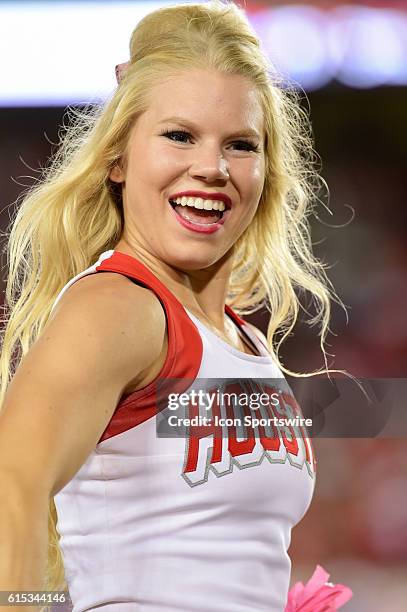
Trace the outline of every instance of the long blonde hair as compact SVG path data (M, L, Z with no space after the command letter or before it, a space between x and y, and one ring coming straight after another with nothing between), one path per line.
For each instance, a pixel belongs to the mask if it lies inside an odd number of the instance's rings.
M42 331L56 297L68 280L96 261L103 251L113 248L121 236L124 221L121 194L109 178L110 169L121 159L126 147L131 126L148 106L148 98L151 88L162 79L192 68L202 68L243 75L256 86L264 113L266 133L265 150L265 184L255 218L236 244L236 252L227 302L240 314L249 314L264 306L271 312L267 333L270 350L278 362L278 349L295 324L300 306L297 294L306 289L313 297L316 314L308 320L311 325L319 324L320 345L327 365L324 343L330 319L330 301L338 299L326 276L324 265L313 256L308 219L317 200L317 192L321 182L316 168L308 116L301 108L296 93L283 87L242 10L233 3L214 0L206 3L175 5L158 9L142 19L133 32L130 44L130 64L120 84L104 105L69 110L70 123L61 135L59 147L35 184L18 198L15 217L12 221L7 248L9 274L6 289L5 329L0 364L1 400L20 360ZM46 587L52 590L65 587L62 559L58 543L55 505L51 499L49 521L49 560ZM283 371L298 376L308 375L290 371L279 362Z

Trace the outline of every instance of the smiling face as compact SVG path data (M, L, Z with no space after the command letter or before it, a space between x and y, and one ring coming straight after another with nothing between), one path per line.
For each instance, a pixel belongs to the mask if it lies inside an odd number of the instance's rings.
M123 237L136 252L182 270L206 269L232 252L231 248L253 219L264 185L264 154L263 113L255 88L246 77L196 69L183 72L154 87L151 92L149 109L140 115L131 130L122 169L115 167L110 174L111 181L123 182L124 230ZM176 200L179 193L198 192L193 199ZM206 200L215 199L215 206ZM213 207L219 210L204 210Z

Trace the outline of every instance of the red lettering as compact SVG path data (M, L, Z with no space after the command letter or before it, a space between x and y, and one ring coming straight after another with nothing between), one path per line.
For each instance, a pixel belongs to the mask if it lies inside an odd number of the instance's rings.
M254 437L253 428L249 427L249 434L246 440L237 441L237 433L235 425L228 426L228 449L231 455L234 457L252 452L255 446L255 439ZM250 416L250 412L247 406L239 406L236 414L229 402L228 401L226 408L227 418L235 419L236 418L240 418L243 426L245 415ZM224 392L229 393L235 393L238 398L244 391L241 384L236 383L226 386Z
M279 430L281 434L282 440L286 450L296 456L297 456L299 451L298 442L296 438L295 433L291 425L285 426L279 426ZM283 402L283 398L282 394L278 393L275 388L266 386L266 390L270 396L278 394L279 399L279 403L277 407L274 403L270 404L270 408L276 418L290 418L290 416L285 409L285 406ZM291 434L291 439L287 438L286 429L290 429L289 430Z
M311 440L307 435L302 425L299 426L304 443L306 455L306 459L308 463L311 463L311 455L313 458L313 468L316 472L315 452ZM300 407L294 396L290 395L287 393L283 393L282 396L283 400L289 405L290 405L294 412L294 414L300 417L303 417L303 415Z
M281 443L280 437L277 428L271 422L270 427L273 432L273 436L268 436L263 425L258 425L260 442L265 450L278 451L280 447ZM271 399L269 391L275 394L275 389L265 386L264 388L259 385L253 380L249 382L253 393L261 394L266 393L269 395L269 399ZM252 411L254 418L274 418L270 404L264 406L267 413L266 417L263 416L260 410Z
M188 455L184 472L185 473L196 471L198 462L200 440L209 436L213 435L213 441L211 463L215 463L220 461L222 457L222 444L223 442L221 425L215 425L215 415L221 416L216 398L212 407L212 414L208 413L207 417L212 416L211 424L199 426L189 426L189 434ZM198 405L190 404L187 406L188 418L193 418L199 415Z

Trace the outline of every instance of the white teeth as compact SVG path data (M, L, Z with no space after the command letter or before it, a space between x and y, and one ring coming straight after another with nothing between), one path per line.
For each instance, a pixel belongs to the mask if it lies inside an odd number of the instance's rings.
M225 210L225 203L221 201L208 199L189 197L182 196L173 200L177 205L194 207L198 209L213 210L217 210L221 211L221 212Z
M187 206L192 206L198 209L204 209L204 203L202 198L195 198L197 199L192 198L188 198Z

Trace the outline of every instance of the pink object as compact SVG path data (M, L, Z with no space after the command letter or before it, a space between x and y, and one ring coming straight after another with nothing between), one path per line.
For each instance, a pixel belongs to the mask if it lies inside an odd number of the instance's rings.
M130 64L129 60L128 62L122 63L115 66L115 71L117 83L119 84L123 77L127 69Z
M301 582L297 582L289 591L285 612L335 612L354 596L352 590L344 585L340 584L334 584L327 582L329 575L321 566L317 565L313 575L305 585Z

